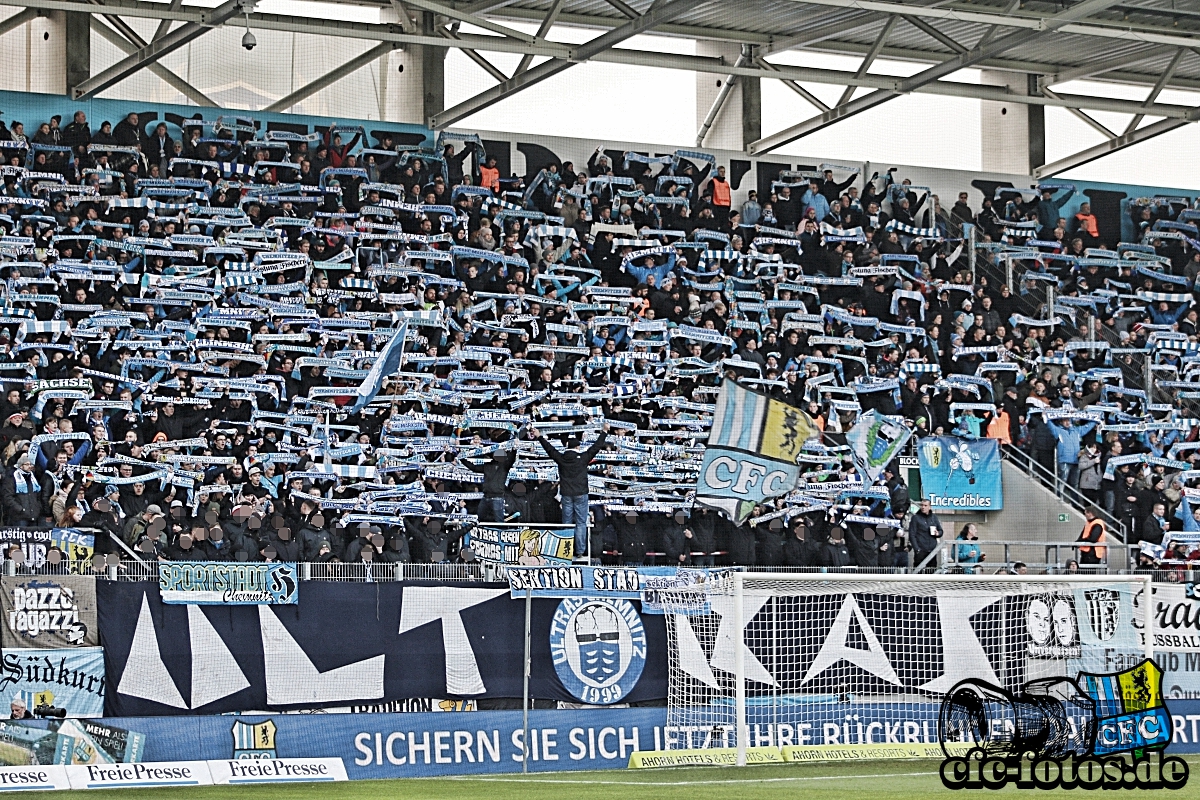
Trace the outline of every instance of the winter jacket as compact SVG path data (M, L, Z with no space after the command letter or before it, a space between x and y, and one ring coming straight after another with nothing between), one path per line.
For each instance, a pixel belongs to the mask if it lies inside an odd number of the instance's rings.
M596 442L584 452L571 449L560 451L542 437L539 441L549 457L558 464L560 493L565 497L576 497L588 494L587 466L599 451L607 438L607 432L602 432Z
M909 526L909 538L913 548L919 552L926 553L931 552L937 548L941 537L945 534L945 529L936 514L932 513L926 515L919 512L913 514ZM937 531L937 537L932 531L935 527Z
M36 524L45 513L42 503L40 485L33 473L27 473L18 467L6 472L0 483L0 503L3 507L6 523L10 525L27 525ZM23 474L18 477L17 472Z

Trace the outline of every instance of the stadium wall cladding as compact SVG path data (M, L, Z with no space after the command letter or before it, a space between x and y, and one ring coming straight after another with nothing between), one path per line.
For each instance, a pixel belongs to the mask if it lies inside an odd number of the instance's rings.
M94 131L104 119L114 123L135 111L143 128L151 132L158 121L166 121L173 137L186 120L200 119L254 125L260 136L272 130L304 134L323 132L333 125L362 126L370 138L389 131L398 145L433 149L440 134L421 125L377 121L147 103L134 100L94 99L76 102L66 96L0 91L0 107L7 121L22 120L30 131L57 113L66 125L76 110L84 110ZM586 169L588 160L600 145L611 162L620 166L625 152L632 151L653 156L673 154L677 148L692 150L691 146L630 142L616 142L504 132L450 129L447 140L462 147L455 134L477 135L489 156L495 156L501 175L518 174L530 181L541 169L570 162L578 172ZM897 166L896 180L910 179L914 187L926 187L939 197L948 212L960 191L968 191L972 208L979 208L984 196L994 197L999 187L1029 188L1039 181L1028 175L978 172L842 160L833 165L836 179L843 182L853 169L866 176ZM1188 189L1075 181L1076 192L1060 211L1068 219L1087 201L1098 218L1103 240L1113 248L1120 241L1131 241L1134 231L1128 209L1131 201L1141 198L1191 196ZM726 167L736 206L745 201L748 190L756 189L761 200L769 195L772 183L785 171L809 172L818 170L831 159L777 155L755 158L741 152L703 149L715 158L715 164Z
M526 751L521 711L486 711L391 714L253 714L234 716L121 718L92 721L145 735L143 762L168 762L255 758L305 759L340 758L350 780L521 772ZM666 729L666 711L661 707L573 710L537 710L530 712L529 771L544 772L627 768L632 753L665 749L668 738L687 734ZM849 748L861 744L936 744L936 709L929 717L902 722L891 737L875 729L870 735L849 725ZM1175 701L1170 704L1175 734L1168 751L1173 754L1200 753L1200 701ZM760 725L751 727L751 746L766 747L823 743L821 732L812 737L789 726Z

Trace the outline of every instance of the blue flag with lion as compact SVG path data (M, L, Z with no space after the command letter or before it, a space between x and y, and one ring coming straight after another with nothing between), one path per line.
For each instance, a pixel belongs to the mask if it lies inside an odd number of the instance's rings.
M714 419L697 482L696 504L720 511L740 526L749 518L755 507L769 498L783 495L795 488L801 477L801 468L795 461L806 441L821 434L811 417L799 409L739 386L731 380L725 380L716 406Z

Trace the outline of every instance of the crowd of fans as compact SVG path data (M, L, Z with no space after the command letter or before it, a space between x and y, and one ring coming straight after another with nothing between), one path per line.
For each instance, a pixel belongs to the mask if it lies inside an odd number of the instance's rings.
M627 563L936 567L942 542L978 556L978 547L952 541L926 502L914 506L897 467L856 491L844 436L864 409L902 417L918 436L990 437L1018 445L1145 543L1143 561L1188 559L1200 538L1193 463L1200 453L1193 412L1200 238L1188 198L1150 198L1130 204L1132 240L1115 249L1086 204L1068 220L1059 216L1071 185L999 190L974 210L965 191L951 207L892 171L869 176L832 164L815 173L781 173L768 195L736 203L724 168L705 153L593 155L587 164L557 163L528 176L504 176L476 137L440 137L435 148L413 149L353 126L306 134L259 130L242 120L145 124L135 115L96 127L79 111L69 124L0 125L0 219L5 291L0 317L2 512L7 527L92 527L97 552L132 558L364 562L470 560L461 536L478 520L576 525L577 553ZM806 488L758 508L744 527L692 504L692 492L720 382L725 376L806 411L824 434L805 448ZM406 337L402 361L369 402L355 402L377 355L397 335ZM1150 397L1142 380L1148 358L1158 382Z

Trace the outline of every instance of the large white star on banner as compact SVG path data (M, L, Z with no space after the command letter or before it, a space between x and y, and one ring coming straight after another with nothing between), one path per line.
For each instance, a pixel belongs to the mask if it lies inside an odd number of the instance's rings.
M117 689L117 693L183 709L188 708L162 659L154 624L147 598L143 595L140 613L128 656Z
M996 685L999 681L989 660L970 622L970 617L988 606L1001 600L1003 596L996 592L956 590L952 592L938 592L937 597L943 652L943 675L917 688L923 691L934 693L945 693L963 679L972 678L983 680Z
M675 615L676 645L680 668L686 673L708 686L717 688L718 683L713 673L712 668L736 674L735 653L736 631L732 597L716 596L710 599L712 611L720 616L720 620L711 665L706 657L686 615ZM771 686L777 686L777 682L748 647L743 643L745 675L747 679ZM770 597L766 596L745 595L744 599L741 625L742 631Z
M460 615L463 610L509 593L509 589L481 589L449 587L405 587L403 593L399 634L440 619L445 657L445 677L447 693L453 695L472 695L485 693L486 689Z
M192 668L191 708L195 709L241 691L251 686L233 655L198 605L187 605Z
M385 658L383 654L322 672L321 673L269 606L258 605L260 632L264 653L267 702L270 706L380 699L384 696L384 678Z
M897 685L902 684L871 627L865 618L853 594L848 593L819 652L803 678L801 685L806 683L829 667L843 659L888 682ZM846 643L852 614L867 642L868 650L848 647Z
M190 703L185 702L162 659L156 631L147 598L143 595L141 608L128 658L117 689L118 693L178 708L196 709L241 691L251 685L229 650L198 605L187 605L192 674Z

